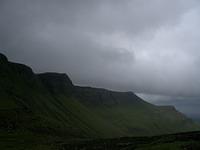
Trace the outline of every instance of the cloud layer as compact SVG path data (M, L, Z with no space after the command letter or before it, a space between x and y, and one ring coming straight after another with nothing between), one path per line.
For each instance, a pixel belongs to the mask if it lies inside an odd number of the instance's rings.
M200 96L200 43L199 45L200 33L199 29L200 23L200 3L196 0L192 0L188 1L184 0L169 1L165 0L151 0L153 1L140 0L75 0L0 0L0 49L13 60L25 63L33 67L36 72L52 71L68 73L76 84L108 88L123 91L132 91L141 93L167 95L172 96Z

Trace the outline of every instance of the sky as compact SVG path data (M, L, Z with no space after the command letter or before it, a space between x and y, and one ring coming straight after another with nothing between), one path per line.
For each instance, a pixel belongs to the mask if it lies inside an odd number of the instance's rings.
M159 105L166 104L170 104L174 105L183 112L190 114L200 115L198 111L200 104L200 41L200 32L199 28L200 24L200 0L150 0L152 1L144 0L0 0L0 51L8 56L10 60L26 64L32 67L35 72L63 72L68 74L74 83L79 85L99 87L121 91L133 91L148 101Z

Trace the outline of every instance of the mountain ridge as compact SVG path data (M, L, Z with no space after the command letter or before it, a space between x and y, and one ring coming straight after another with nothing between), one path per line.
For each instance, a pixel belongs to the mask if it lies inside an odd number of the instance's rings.
M146 102L132 92L117 92L104 89L88 87L82 87L74 85L71 80L66 74L60 73L49 73L35 74L30 67L22 64L10 62L8 60L3 54L0 54L0 107L0 118L2 121L0 125L0 129L8 131L25 130L39 134L63 136L78 138L99 137L110 137L156 135L179 132L198 130L200 128L184 115L176 111L156 106Z

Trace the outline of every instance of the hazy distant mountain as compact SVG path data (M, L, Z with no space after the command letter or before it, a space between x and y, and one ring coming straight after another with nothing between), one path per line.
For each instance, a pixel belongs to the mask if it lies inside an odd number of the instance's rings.
M131 92L118 92L95 88L75 86L66 74L54 73L35 74L31 69L25 65L11 62L9 62L5 56L0 53L0 129L2 137L12 133L13 138L29 139L29 144L35 144L30 140L40 141L42 144L50 142L57 137L74 138L95 138L100 137L105 138L110 137L133 136L145 136L181 132L198 130L199 126L178 111L172 106L163 106L161 107L150 104L146 102Z

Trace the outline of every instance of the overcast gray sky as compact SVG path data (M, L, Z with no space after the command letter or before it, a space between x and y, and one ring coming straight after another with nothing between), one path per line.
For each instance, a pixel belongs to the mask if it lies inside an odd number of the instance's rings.
M133 91L139 93L158 95L163 95L173 97L189 97L188 99L200 96L200 29L200 0L92 0L0 0L0 51L7 55L11 60L27 64L31 66L35 72L43 72L47 71L62 72L66 72L71 78L75 84L86 85L106 88L123 91Z

